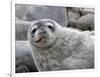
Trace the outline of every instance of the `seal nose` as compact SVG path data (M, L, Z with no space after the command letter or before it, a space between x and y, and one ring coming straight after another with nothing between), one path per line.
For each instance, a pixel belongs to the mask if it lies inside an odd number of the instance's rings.
M43 27L42 29L42 33L46 33L46 31Z
M42 28L39 33L41 34L45 34L46 32L47 31L43 28Z

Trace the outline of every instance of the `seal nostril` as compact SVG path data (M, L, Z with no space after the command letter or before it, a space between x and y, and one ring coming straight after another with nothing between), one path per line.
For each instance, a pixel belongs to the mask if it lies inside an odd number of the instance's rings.
M40 31L39 34L45 34L47 32L45 31Z
M46 31L43 27L41 30L42 33L46 33Z
M43 31L43 33L46 33L46 31Z

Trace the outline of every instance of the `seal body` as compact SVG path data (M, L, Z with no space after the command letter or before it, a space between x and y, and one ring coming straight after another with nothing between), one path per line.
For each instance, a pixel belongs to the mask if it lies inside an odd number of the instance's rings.
M35 60L36 65L39 71L52 71L61 70L78 69L83 69L94 68L94 42L93 35L91 35L87 32L82 32L75 30L67 28L65 28L61 27L58 23L50 19L42 19L44 20L40 20L33 22L33 23L30 27L28 33L28 39L32 48L33 52L33 56Z

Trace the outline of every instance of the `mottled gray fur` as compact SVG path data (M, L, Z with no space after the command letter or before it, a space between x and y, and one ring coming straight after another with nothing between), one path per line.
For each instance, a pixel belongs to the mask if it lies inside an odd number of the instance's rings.
M88 32L81 32L77 30L67 28L63 28L56 22L52 20L48 19L42 19L44 20L40 20L33 22L33 23L30 27L28 33L28 39L30 42L30 44L33 50L33 56L35 60L36 65L39 71L50 71L61 70L78 69L83 69L94 68L94 42L93 35L89 35L91 34ZM46 35L44 39L37 43L36 44L34 40L41 38L39 37L44 35L45 35L45 34L41 35L37 32L36 31L37 35L36 33L33 38L31 35L31 33L32 27L36 26L35 24L40 22L44 23L44 27L46 32ZM46 23L50 23L54 25L55 30L54 32L50 31L45 25ZM37 39L36 36L37 36L39 35L39 36ZM39 29L36 30L39 31L41 30Z

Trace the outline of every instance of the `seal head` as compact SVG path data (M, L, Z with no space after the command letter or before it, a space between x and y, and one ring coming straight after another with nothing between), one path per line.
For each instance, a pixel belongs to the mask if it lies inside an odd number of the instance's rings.
M30 41L32 45L39 47L46 47L51 45L55 42L57 37L57 32L58 34L57 30L60 30L56 28L60 28L56 26L58 25L60 25L55 22L55 21L48 19L41 19L43 20L34 21L31 25L28 32L28 38Z

